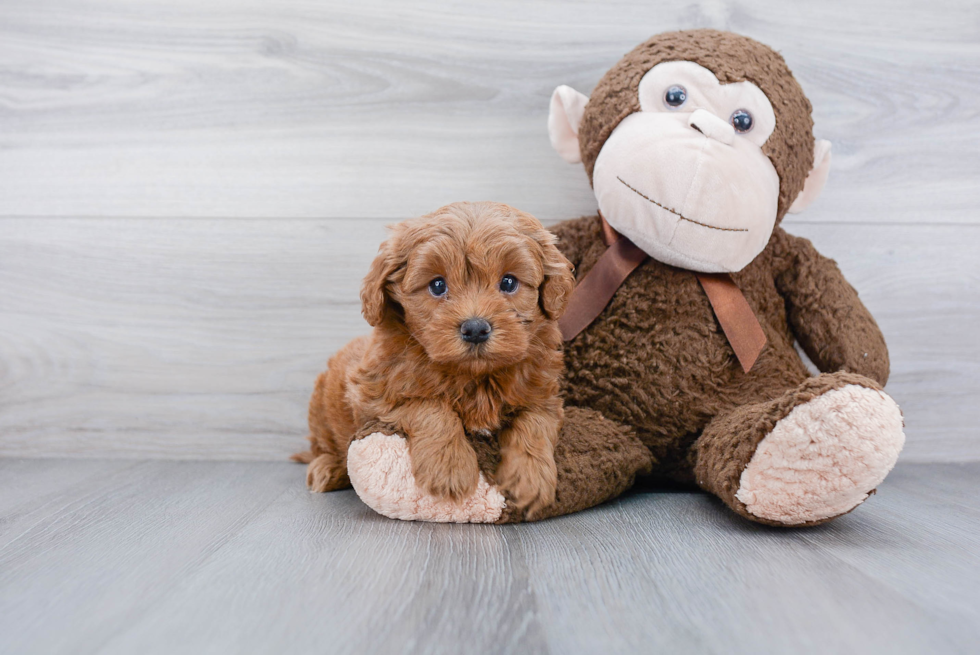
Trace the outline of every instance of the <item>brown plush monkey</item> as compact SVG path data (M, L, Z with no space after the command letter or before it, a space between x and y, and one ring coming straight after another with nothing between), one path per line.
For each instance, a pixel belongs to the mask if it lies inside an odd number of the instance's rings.
M788 210L800 210L819 193L829 167L829 146L814 143L809 102L779 54L748 38L712 29L660 34L633 50L604 76L587 102L565 86L555 91L550 122L553 145L569 160L581 159L592 182L603 218L650 256L625 279L601 314L566 346L566 405L589 407L633 429L655 457L655 477L699 484L746 518L782 526L819 523L854 509L882 480L894 464L904 441L899 407L881 390L890 371L887 350L879 328L833 261L821 256L807 240L789 235L777 225ZM761 326L767 343L746 374L696 273L730 273ZM607 250L599 216L558 225L561 246L583 279ZM795 339L823 374L812 378L794 348Z
M830 164L829 143L814 142L809 102L779 54L749 38L712 29L659 34L631 51L602 78L589 99L566 86L554 91L548 125L553 146L567 161L583 163L595 191L601 215L566 222L556 227L560 248L575 266L579 283L564 321L566 424L561 438L570 452L555 451L560 473L557 502L546 515L566 513L601 502L627 488L637 473L648 473L656 480L698 484L745 518L773 525L814 525L848 512L864 501L892 468L905 441L900 409L882 390L889 372L888 352L878 326L833 261L820 255L807 240L789 235L778 226L787 211L800 211L819 194ZM415 498L409 512L397 502L402 489L357 489L369 505L390 516L428 520L437 514L426 499ZM812 377L793 346L796 341L823 373ZM488 514L499 522L522 519L505 508ZM487 520L485 511L459 514L450 520ZM654 460L637 454L637 437ZM493 485L484 485L480 502L494 493Z

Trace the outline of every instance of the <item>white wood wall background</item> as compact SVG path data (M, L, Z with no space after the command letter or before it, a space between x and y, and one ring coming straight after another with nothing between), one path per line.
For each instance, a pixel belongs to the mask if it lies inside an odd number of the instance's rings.
M0 4L0 456L49 456L280 459L303 445L307 393L328 355L366 327L359 315L356 290L388 222L423 213L453 200L505 201L551 221L594 212L595 204L582 168L565 165L550 149L544 124L552 88L566 82L585 92L625 52L657 31L713 26L746 34L780 49L813 102L817 136L834 141L834 169L822 198L806 213L785 223L838 262L879 320L891 347L893 371L889 389L906 411L909 461L980 460L980 344L980 6L968 0L789 3L777 0L723 1L409 3L385 0L350 3L295 0L90 0L3 0Z

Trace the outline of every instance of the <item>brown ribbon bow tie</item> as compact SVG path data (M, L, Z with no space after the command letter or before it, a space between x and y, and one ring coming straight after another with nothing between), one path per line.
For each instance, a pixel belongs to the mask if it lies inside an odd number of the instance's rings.
M600 214L604 238L608 248L576 287L559 324L564 341L570 341L592 323L605 308L628 275L647 259L647 255L627 238L616 232ZM749 372L767 342L766 336L757 318L734 280L726 273L696 273L717 318L744 371Z

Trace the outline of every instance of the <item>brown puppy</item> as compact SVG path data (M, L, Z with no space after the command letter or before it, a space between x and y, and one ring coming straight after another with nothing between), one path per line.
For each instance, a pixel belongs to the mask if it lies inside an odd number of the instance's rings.
M516 506L532 513L555 502L556 474L553 450L563 418L558 379L562 371L561 336L556 322L575 284L569 261L556 249L553 236L534 217L499 203L455 203L423 217L396 224L375 259L360 291L364 315L374 332L351 342L328 362L328 370L319 376L309 409L311 451L293 457L309 463L307 481L313 491L327 491L350 486L346 465L347 449L356 432L375 425L406 436L417 484L435 495L460 500L474 492L480 475L476 456L466 433L497 434L502 455L494 481Z

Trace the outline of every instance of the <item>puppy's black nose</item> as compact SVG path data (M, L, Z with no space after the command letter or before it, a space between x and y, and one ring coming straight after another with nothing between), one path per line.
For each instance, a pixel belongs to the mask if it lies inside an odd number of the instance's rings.
M487 341L492 330L490 323L486 320L481 318L473 318L465 321L461 324L460 329L461 336L463 340L470 343L477 344Z

